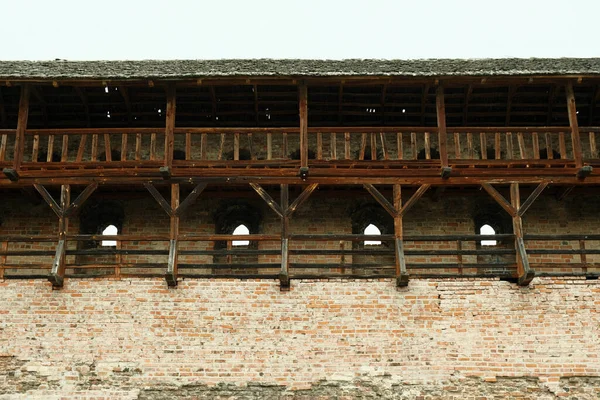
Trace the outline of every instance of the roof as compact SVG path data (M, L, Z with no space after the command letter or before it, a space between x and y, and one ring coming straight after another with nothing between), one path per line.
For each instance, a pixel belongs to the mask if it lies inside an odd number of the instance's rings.
M110 61L0 61L0 79L118 79L183 79L213 77L275 77L370 76L427 77L446 76L570 75L600 75L600 58L563 58L553 59L533 58L527 59L508 58L504 59L441 59L395 60L359 59L337 60L271 59L178 60Z

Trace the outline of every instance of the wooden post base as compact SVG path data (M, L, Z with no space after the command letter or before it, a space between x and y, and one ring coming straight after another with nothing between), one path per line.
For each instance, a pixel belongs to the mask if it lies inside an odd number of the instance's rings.
M535 271L531 270L530 270L518 277L518 285L521 286L528 286L529 284L535 276Z
M396 286L399 287L407 287L409 282L409 275L407 274L400 274L396 279Z
M593 167L591 166L583 166L577 173L577 177L581 179L582 179L592 174L593 171Z
M48 277L48 280L51 282L53 287L56 288L62 288L64 284L64 278L61 276L55 273L51 273Z
M450 167L442 167L441 172L441 178L443 179L447 179L450 177L452 170L452 168Z
M279 274L280 286L280 290L283 291L289 291L290 289L290 279L288 274L281 273Z
M19 180L19 175L17 171L15 169L11 168L4 168L3 171L2 171L7 178L12 181L15 182Z
M169 167L168 166L164 166L159 168L159 172L161 175L163 179L167 180L171 178L171 172Z

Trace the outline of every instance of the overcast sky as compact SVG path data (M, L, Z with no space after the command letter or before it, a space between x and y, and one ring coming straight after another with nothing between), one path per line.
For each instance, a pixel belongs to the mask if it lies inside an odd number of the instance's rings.
M475 58L498 57L600 57L600 0L503 0L497 1L475 0L434 0L390 1L380 0L346 1L226 0L199 1L185 0L2 0L0 60L44 60L60 58L74 60L115 59L206 59L229 58L307 58L330 59L357 58Z

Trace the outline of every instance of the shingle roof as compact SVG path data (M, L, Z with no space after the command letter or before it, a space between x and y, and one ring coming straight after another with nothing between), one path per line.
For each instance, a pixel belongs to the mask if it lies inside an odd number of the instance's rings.
M162 61L158 60L126 61L0 61L0 79L150 79L177 79L215 77L307 77L334 76L397 76L401 77L470 76L543 75L600 75L600 58L517 59L508 57L507 59L443 59L397 60L358 59L338 60L312 60L294 59L178 60Z

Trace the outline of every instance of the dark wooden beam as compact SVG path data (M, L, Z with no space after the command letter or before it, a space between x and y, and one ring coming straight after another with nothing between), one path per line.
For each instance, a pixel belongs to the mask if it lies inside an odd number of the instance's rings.
M463 126L467 126L468 124L468 110L473 90L473 85L469 84L467 88L463 105L463 119L462 117Z
M34 187L46 202L55 214L60 218L63 216L63 210L50 194L45 187L39 184L34 184Z
M397 287L403 287L408 286L409 278L406 267L406 263L403 246L403 220L402 215L397 211L394 216L395 256L395 269L396 283ZM396 184L393 188L393 206L395 210L402 210L401 189L401 185Z
M337 114L338 118L338 123L340 126L343 125L343 99L344 87L344 83L340 83L338 93L338 110Z
M512 208L518 211L512 216L513 226L513 232L515 236L515 245L517 254L517 264L518 284L521 286L527 286L535 276L535 272L530 268L525 248L523 237L522 219L518 212L521 208L519 189L519 183L512 183L510 187L511 203Z
M295 212L297 208L305 202L309 197L318 187L318 183L314 183L306 187L303 191L292 203L287 209L288 216L290 216ZM282 207L282 211L284 211L283 206Z
M517 217L517 210L507 201L505 197L500 194L491 184L485 183L480 184L492 198L508 213L513 217Z
M172 83L167 86L167 99L166 116L165 139L165 154L164 167L170 171L172 169L174 144L174 133L176 113L176 91L175 84Z
M68 228L68 218L65 211L70 203L70 185L62 185L61 188L60 209L59 222L59 238L53 264L48 278L54 287L58 288L63 286L65 273L66 243L66 239Z
M572 84L570 82L565 86L568 111L569 120L571 131L572 144L573 154L575 162L577 168L581 169L583 165L582 151L581 144L579 127L577 117L577 112L574 92Z
M548 185L548 182L545 181L540 183L526 200L520 207L518 210L518 216L522 217L525 213Z
M25 131L27 127L29 111L30 85L23 85L21 88L21 92L19 106L17 126L16 137L15 136L14 162L13 166L15 173L18 176L23 158L25 142Z
M382 125L385 125L386 120L385 105L385 101L387 90L388 85L387 84L383 84L382 86L382 90L380 102L380 106L381 118Z
M273 198L258 184L254 183L250 183L250 185L255 191L280 218L284 217L283 211L279 204L277 204Z
M207 183L199 183L177 208L175 210L175 215L179 217L194 203L199 196L207 187Z
M300 164L301 168L308 168L308 106L307 102L308 92L307 87L304 83L298 86L299 96L299 107L300 129Z
M255 118L255 122L256 126L259 126L260 122L259 121L259 114L258 95L258 86L255 84L254 86L253 84L254 104Z
M7 114L6 114L4 102L2 93L1 89L2 89L0 86L0 125L3 129L8 127L7 122Z
M289 210L289 186L283 183L280 187L281 226L281 269L279 274L280 286L281 290L289 290L290 285L289 260L289 220L291 213Z
M117 87L117 88L123 99L126 107L128 119L128 125L131 126L133 125L133 120L132 107L128 90L126 86L121 85Z
M70 217L76 214L76 213L87 199L94 193L98 186L98 182L93 182L86 187L79 195L74 202L69 205L66 210L64 210L66 217Z
M170 234L169 251L167 267L167 271L165 277L167 283L169 287L173 287L177 286L178 272L178 248L179 226L180 218L177 213L174 212L170 214ZM180 205L179 202L180 195L179 184L171 184L171 204L170 206L171 210L177 210Z
M431 86L427 83L423 85L421 101L421 126L425 126L425 115L426 107L428 100L428 96L430 87Z
M513 99L515 93L517 89L518 88L514 85L510 85L509 88L507 98L506 113L505 122L505 126L509 126L510 125L511 111Z
M552 124L552 119L554 107L554 105L558 96L558 93L560 89L559 85L552 83L550 91L549 89L548 97L548 101L547 116L546 125L549 126Z
M445 178L449 176L448 154L447 143L446 118L444 94L444 89L442 85L439 85L436 90L436 108L437 114L438 134L438 138L440 158L443 177Z
M600 99L600 85L596 85L593 95L590 107L590 111L588 119L588 126L592 126L593 124L595 112L595 108L597 107L598 102Z
M159 204L161 207L169 216L173 216L174 212L170 205L166 200L158 191L153 185L152 183L143 183L146 188L154 198Z
M389 202L381 192L376 189L373 185L369 184L363 184L364 187L372 196L388 213L392 218L396 218L398 214L397 210L392 203Z
M30 86L31 93L36 99L39 104L40 104L44 126L46 129L48 126L48 120L47 103L43 96L40 92L35 86Z
M432 185L428 184L422 184L417 190L402 207L402 208L398 210L398 215L401 217L405 216L406 214L416 203L425 193L430 187Z

